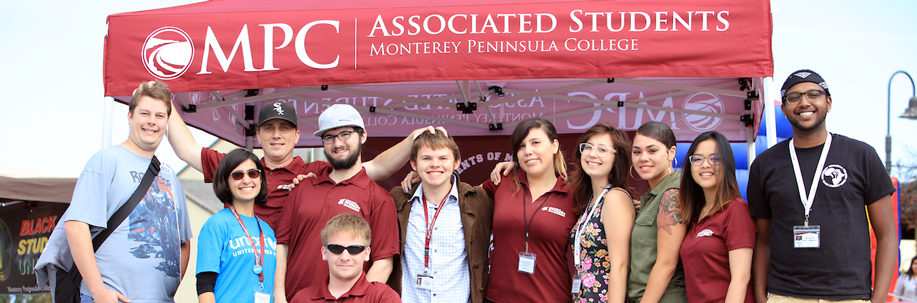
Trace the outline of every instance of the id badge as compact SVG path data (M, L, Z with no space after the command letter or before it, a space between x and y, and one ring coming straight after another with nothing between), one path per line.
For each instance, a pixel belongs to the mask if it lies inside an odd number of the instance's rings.
M261 288L262 287L255 287L254 296L254 303L270 303L272 298L271 299L272 295Z
M571 294L575 294L574 295L579 293L581 289L582 283L581 277L578 274L573 280L571 291Z
M809 225L808 227L802 226L793 226L794 236L794 248L820 248L820 225Z
M428 290L432 290L433 286L433 277L428 275L422 274L418 274L417 276L416 283L416 287L420 289Z
M523 273L530 274L534 274L536 255L531 253L520 252L519 257L519 262L518 271Z

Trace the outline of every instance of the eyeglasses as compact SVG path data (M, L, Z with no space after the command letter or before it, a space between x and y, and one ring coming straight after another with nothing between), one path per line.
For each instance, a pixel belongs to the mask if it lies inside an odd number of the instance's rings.
M602 145L595 146L589 143L581 143L579 146L579 150L583 156L589 153L594 153L598 156L602 157L606 156L610 153L616 153L616 151L610 147Z
M326 135L322 137L322 140L324 144L331 144L333 143L335 138L339 138L342 142L348 140L355 131L343 131L335 135Z
M246 174L248 175L250 179L256 179L260 177L261 175L261 171L257 169L253 168L254 169L250 169L246 172L238 171L234 171L229 175L235 180L242 180Z
M720 165L722 162L722 156L715 154L707 157L699 155L693 155L689 157L688 158L691 165L698 166L702 165L705 159L709 159L709 163L714 166Z
M346 249L350 255L355 255L360 253L364 251L366 247L362 245L351 245L346 247L338 244L329 244L325 246L328 250L334 254L341 254Z
M816 100L827 93L823 90L818 89L814 89L801 93L793 93L787 94L784 98L785 102L790 104L794 104L799 102L804 95L808 100Z

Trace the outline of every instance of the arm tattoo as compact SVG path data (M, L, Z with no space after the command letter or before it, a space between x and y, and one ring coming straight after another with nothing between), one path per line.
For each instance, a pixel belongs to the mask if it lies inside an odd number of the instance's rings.
M662 229L669 234L672 234L671 226L679 225L684 223L681 212L681 207L678 201L678 189L671 189L664 192L661 199L660 204L657 221L657 229Z

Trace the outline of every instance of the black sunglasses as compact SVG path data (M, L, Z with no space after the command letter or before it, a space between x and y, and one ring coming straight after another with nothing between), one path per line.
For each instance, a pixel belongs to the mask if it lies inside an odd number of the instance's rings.
M355 255L360 253L365 250L365 246L361 245L352 245L347 247L337 244L329 244L325 246L328 250L334 254L341 254L346 249L350 255Z
M250 179L255 179L260 178L261 174L260 170L254 168L247 171L248 172L236 171L233 172L229 175L235 180L242 180L246 173L248 175Z

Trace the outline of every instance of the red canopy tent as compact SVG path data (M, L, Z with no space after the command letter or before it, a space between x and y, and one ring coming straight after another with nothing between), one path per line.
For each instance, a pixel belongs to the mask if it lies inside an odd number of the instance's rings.
M560 133L580 133L598 121L631 131L650 119L663 122L674 128L679 140L689 141L703 131L718 130L734 141L753 141L761 120L762 100L768 100L762 78L772 76L770 1L634 1L452 0L431 2L414 0L364 1L218 0L183 6L109 16L104 59L105 94L126 103L133 89L143 80L162 79L177 93L174 99L187 123L242 146L258 105L280 99L294 104L304 133L297 146L321 146L311 134L321 111L334 102L352 104L363 113L368 132L374 137L400 137L422 125L445 123L451 134L459 136L508 135L517 122L537 115L552 119Z

